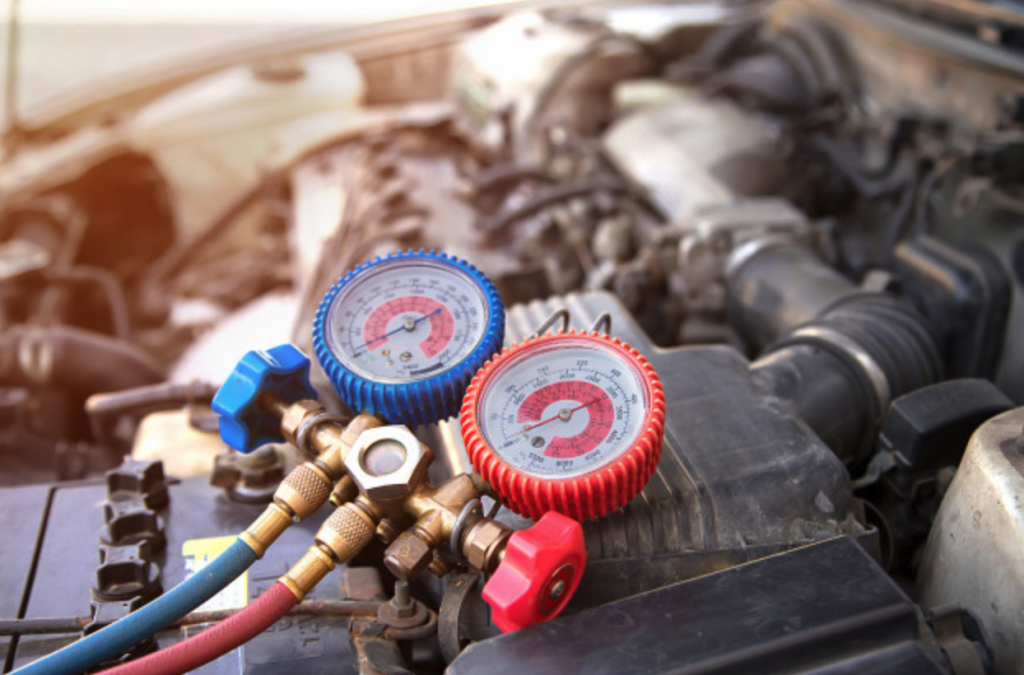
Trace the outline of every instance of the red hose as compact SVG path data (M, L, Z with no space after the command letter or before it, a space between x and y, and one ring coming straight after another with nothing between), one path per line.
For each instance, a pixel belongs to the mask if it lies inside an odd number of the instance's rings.
M103 675L180 675L207 663L249 641L271 626L299 602L292 591L281 582L277 582L251 604L229 618L183 641L144 657L105 671Z

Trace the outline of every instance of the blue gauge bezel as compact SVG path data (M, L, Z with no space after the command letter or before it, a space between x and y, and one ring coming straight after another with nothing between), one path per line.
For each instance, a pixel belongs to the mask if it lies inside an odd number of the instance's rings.
M431 423L457 415L465 391L474 375L502 346L505 328L505 312L503 303L494 284L473 265L454 256L433 251L410 250L367 261L348 272L326 293L317 310L313 324L313 347L318 361L342 400L352 411L376 414L391 422L411 426ZM402 383L376 381L348 369L328 347L328 318L331 306L344 288L382 263L390 263L397 260L425 261L453 268L478 286L485 300L487 319L482 337L468 356L444 371L418 381Z

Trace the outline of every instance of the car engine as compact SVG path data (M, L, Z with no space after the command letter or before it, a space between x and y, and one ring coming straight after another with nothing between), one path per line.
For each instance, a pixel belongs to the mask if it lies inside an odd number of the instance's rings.
M997 4L932 0L778 0L774 2L550 3L479 8L355 29L196 64L71 109L52 108L10 130L0 178L0 515L0 641L6 673L406 673L633 672L656 673L1024 673L1024 340L1024 136L1024 12Z

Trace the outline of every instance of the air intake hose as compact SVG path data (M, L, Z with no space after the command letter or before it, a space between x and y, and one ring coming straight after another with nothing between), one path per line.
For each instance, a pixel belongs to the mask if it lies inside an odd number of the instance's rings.
M773 340L751 367L758 386L807 424L848 464L860 462L871 452L877 432L892 399L942 379L944 370L932 328L923 316L905 300L889 294L862 291L797 242L763 247L730 268L730 302L735 320L746 334ZM765 299L771 300L774 312L764 306ZM809 306L803 307L800 300L809 298Z

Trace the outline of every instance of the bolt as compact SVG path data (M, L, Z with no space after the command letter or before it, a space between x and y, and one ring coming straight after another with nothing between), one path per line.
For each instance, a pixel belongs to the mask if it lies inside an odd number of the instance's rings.
M565 409L560 410L558 414L559 419L563 421L569 421L571 418L573 413L572 409L568 408L563 408Z
M416 321L413 319L406 319L403 326L406 331L411 332L415 329L416 325Z
M539 448L544 445L544 440L542 436L537 436L532 439L531 443L534 447Z
M393 600L398 604L395 606L407 606L410 604L411 598L409 586L408 582L402 581L397 581L395 585L394 597Z
M411 597L409 585L406 581L396 581L394 594L390 602L391 607L397 617L406 618L412 616L415 612L415 604Z
M406 362L410 361L412 357L412 355L410 352L406 351L401 353L400 357L399 357L401 361Z
M564 580L560 580L553 584L549 592L549 598L552 600L556 600L561 597L565 590L566 585Z

